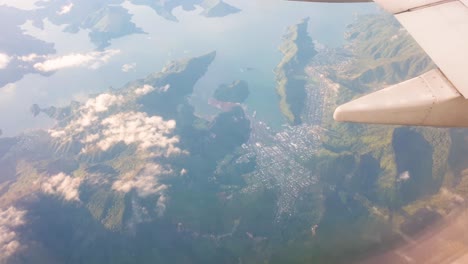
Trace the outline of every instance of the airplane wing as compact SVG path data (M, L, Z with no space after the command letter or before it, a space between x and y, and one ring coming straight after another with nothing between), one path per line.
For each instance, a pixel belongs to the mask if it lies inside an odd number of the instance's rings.
M439 67L418 77L376 92L340 106L335 111L334 118L338 121L368 123L429 126L448 127L468 127L468 0L373 0L386 10L394 14L397 19L408 31ZM344 3L349 2L368 2L370 1L344 0L295 0L293 1Z

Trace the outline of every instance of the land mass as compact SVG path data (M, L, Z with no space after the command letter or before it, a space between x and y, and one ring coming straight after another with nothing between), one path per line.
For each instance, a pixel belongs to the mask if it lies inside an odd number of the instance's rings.
M245 101L249 95L249 88L247 83L248 82L240 80L242 81L235 81L232 83L228 85L226 84L222 84L215 90L214 94L214 98L219 101L237 103L241 103Z
M302 120L301 118L305 105L306 92L305 89L306 82L305 78L305 67L317 53L311 38L308 33L308 28L309 18L303 20L299 23L288 28L286 33L283 38L283 42L279 49L283 53L283 58L275 70L277 86L277 92L280 97L280 108L283 114L289 123L294 125L301 124Z
M181 7L187 11L192 11L196 9L196 6L200 6L203 10L201 15L208 17L222 17L237 13L242 10L228 4L221 0L179 0L161 1L139 0L132 0L132 3L138 5L146 5L152 8L158 14L168 20L173 21L178 21L177 17L174 16L172 12L177 7Z
M45 18L57 25L66 25L64 32L76 33L80 30L89 30L89 38L96 46L100 50L104 49L110 45L110 41L114 39L119 38L133 34L145 33L131 21L132 17L124 7L118 6L124 2L120 0L113 0L109 2L91 1L76 1L68 2L65 6L63 2L55 1L39 2L39 9L35 10L33 16L39 26L43 27L42 22ZM56 10L64 10L59 12Z

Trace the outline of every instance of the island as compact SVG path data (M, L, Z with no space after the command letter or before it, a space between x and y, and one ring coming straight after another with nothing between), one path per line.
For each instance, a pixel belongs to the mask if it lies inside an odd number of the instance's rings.
M180 7L187 11L191 11L195 10L197 6L201 7L203 10L200 15L208 17L223 17L240 12L241 10L224 2L223 0L187 0L183 1L177 0L162 1L140 0L131 0L132 3L136 5L145 5L151 7L159 15L163 17L168 20L176 22L179 20L172 13L175 8Z
M3 57L6 62L0 69L0 89L9 83L13 83L23 78L24 75L31 73L38 73L43 75L47 75L36 70L33 66L36 60L43 56L54 54L56 51L53 43L49 43L38 39L24 33L21 28L31 17L30 12L6 6L0 6L0 16L3 20L2 25L0 28L0 34L2 37L0 40L0 57Z
M111 40L134 34L140 34L145 33L131 21L132 17L126 9L119 5L124 2L120 0L114 0L108 3L86 0L84 1L76 1L70 2L64 6L64 2L50 1L43 1L38 3L39 9L35 11L33 16L38 23L42 23L43 19L47 19L56 25L65 25L64 32L76 33L80 30L88 30L90 39L100 51L109 46ZM59 12L56 10L62 10Z
M304 110L306 94L305 90L306 80L305 67L317 53L311 38L308 33L308 27L309 19L307 18L299 23L288 28L286 33L283 38L283 42L279 48L283 55L282 59L275 70L277 86L276 89L280 99L280 107L281 111L289 123L294 125L301 124L302 120L301 116Z
M238 80L228 85L226 84L222 84L215 90L214 95L213 95L216 100L225 102L238 103L242 103L248 98L249 94L249 90L248 83L242 80Z

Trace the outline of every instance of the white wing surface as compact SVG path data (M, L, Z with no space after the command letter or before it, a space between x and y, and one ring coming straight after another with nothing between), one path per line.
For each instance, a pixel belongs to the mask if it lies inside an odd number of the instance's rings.
M334 116L337 121L388 124L458 127L468 127L468 55L468 0L374 0L386 10L394 14L399 21L408 31L438 66L440 68L413 79L390 87L341 106L336 111ZM302 0L309 2L357 2L355 1L324 1Z
M468 97L468 6L460 1L451 1L419 0L415 1L401 0L374 0L388 11L394 13L396 17L438 66L441 70L466 99Z

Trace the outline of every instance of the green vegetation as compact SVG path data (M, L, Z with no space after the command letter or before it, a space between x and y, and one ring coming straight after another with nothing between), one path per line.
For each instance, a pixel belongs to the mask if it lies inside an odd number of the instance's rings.
M205 0L201 5L201 6L206 9L201 14L207 17L222 17L240 12L241 10L235 7L228 4L221 0Z
M405 31L401 31L398 23L391 16L369 15L361 18L348 28L349 49L354 53L352 62L341 68L330 67L328 75L333 81L340 84L340 90L336 97L331 98L324 113L330 118L325 118L323 124L328 129L323 139L323 150L309 159L306 165L317 172L323 183L331 189L325 192L328 201L333 200L324 206L328 209L318 225L317 237L324 231L320 251L314 251L312 242L297 241L284 251L294 252L278 262L302 263L307 262L341 263L348 260L349 256L359 257L367 252L386 247L403 233L412 235L451 211L466 197L467 182L461 169L467 164L465 134L459 131L455 132L445 129L413 127L403 127L336 123L332 121L331 116L336 106L358 96L382 88L388 84L400 82L420 74L434 67L430 60L409 35ZM329 218L327 214L340 207L340 215ZM339 234L340 239L336 241L333 234ZM346 219L342 224L337 219ZM334 249L327 254L327 248Z
M316 54L316 50L307 30L309 19L305 19L298 24L290 27L284 37L283 42L279 49L284 55L282 60L277 67L275 71L277 84L277 92L280 98L280 109L290 124L300 124L302 112L304 108L306 93L305 89L306 81L305 67Z
M178 0L161 1L145 0L132 0L132 4L139 5L145 5L150 7L155 10L158 14L166 19L173 21L179 21L172 12L175 8L180 7L187 11L194 10L199 6L204 10L199 14L207 17L222 17L237 13L241 11L241 10L227 3L222 0L186 0L182 1Z
M208 120L195 115L195 110L188 100L195 84L205 74L216 53L169 64L163 71L131 83L116 93L130 98L129 102L109 111L142 111L151 116L156 115L176 121L174 134L183 153L176 156L141 153L135 145L120 144L97 155L81 153L82 142L78 138L63 148L46 133L20 136L16 139L0 139L0 205L21 204L28 212L29 225L25 237L41 244L43 252L58 252L54 259L43 263L336 263L356 261L370 252L385 248L405 234L417 233L419 226L441 218L468 197L468 139L466 132L459 130L350 124L339 124L332 121L331 114L336 104L386 85L382 81L397 82L418 74L431 67L426 57L390 17L365 16L349 27L349 39L354 61L346 66L328 65L328 75L341 85L338 95L328 98L321 149L307 159L290 159L309 168L313 183L298 187L303 189L286 192L277 185L256 186L249 174L257 168L257 155L246 156L246 144L251 136L251 122L239 105ZM308 19L290 28L281 47L284 57L276 71L282 111L291 124L300 124L304 105L304 87L306 80L304 70L315 53L311 39L307 34ZM47 195L40 191L43 179L62 171L72 178L81 180L79 201L67 202L57 196ZM217 100L234 103L242 103L249 94L247 82L237 81L230 85L223 85L214 93ZM60 120L57 126L65 126L80 108L74 102L67 108L31 108L34 114L45 113ZM164 192L140 195L135 186L151 189L152 179L164 186ZM296 199L288 212L279 210L283 195ZM137 99L133 89L149 84L155 89ZM129 179L124 188L116 191L115 182ZM160 166L152 172L144 171L149 163ZM142 173L149 173L144 181L134 182ZM280 173L289 174L293 169L286 166Z
M52 23L63 28L64 32L72 33L76 33L82 30L89 31L88 35L90 40L98 49L102 50L109 46L112 40L133 34L140 34L144 33L141 28L137 27L132 21L132 15L123 6L115 5L119 2L114 0L107 5L102 2L77 2L69 8L73 8L72 15L64 15L57 11L62 7L62 3L56 2L42 2L37 5L41 8L32 14L32 19L36 19L39 21L46 19Z
M447 130L424 128L400 128L385 126L350 124L342 124L324 121L330 130L324 141L324 147L333 153L352 153L358 160L365 156L374 160L379 169L372 178L376 179L376 192L380 197L374 197L370 199L382 205L406 203L413 199L436 192L442 183L447 167L447 158L450 145L450 138ZM425 54L407 33L400 30L400 26L392 16L369 15L362 17L356 22L348 27L347 38L355 57L353 62L339 71L330 74L341 87L335 104L330 105L330 115L336 105L367 92L380 88L384 85L383 80L389 83L396 83L420 74L431 68L432 64ZM411 178L408 182L400 183L398 177L408 170ZM424 192L420 194L413 189L417 186ZM353 167L348 167L349 171L353 171Z
M216 90L214 94L214 98L217 100L227 102L238 103L242 103L246 100L249 95L249 89L248 85L246 81L240 81L238 80L229 85L223 84L219 86Z
M103 49L109 46L111 40L124 36L132 34L140 34L144 33L141 29L136 26L131 20L132 17L125 8L117 6L107 6L90 15L83 24L82 26L91 30L89 34L90 39L99 49Z
M351 66L331 74L336 75L337 81L344 86L340 96L345 97L338 100L341 104L344 100L348 100L357 95L380 89L387 85L397 83L417 76L435 67L430 59L414 40L405 30L401 30L401 26L393 16L384 14L379 14L377 20L375 15L361 16L357 22L348 26L349 30L346 37L350 44L349 49L356 55Z
M177 61L172 62L165 66L162 71L150 75L144 79L135 81L126 86L129 88L141 87L145 84L150 85L156 88L168 86L167 92L154 91L138 99L137 103L142 105L142 110L150 115L156 115L163 116L168 119L175 119L179 109L185 102L187 96L192 94L194 85L206 72L209 66L216 57L216 52L212 52L205 55L185 60Z

